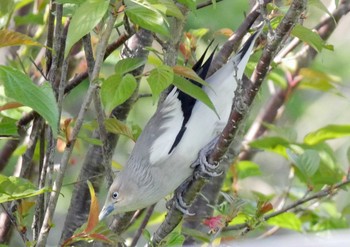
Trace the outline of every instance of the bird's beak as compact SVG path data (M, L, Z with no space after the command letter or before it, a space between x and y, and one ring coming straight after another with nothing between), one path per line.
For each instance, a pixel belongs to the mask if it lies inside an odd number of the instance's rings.
M114 209L114 204L108 204L110 205L105 205L102 209L99 215L99 221L100 221L109 215Z

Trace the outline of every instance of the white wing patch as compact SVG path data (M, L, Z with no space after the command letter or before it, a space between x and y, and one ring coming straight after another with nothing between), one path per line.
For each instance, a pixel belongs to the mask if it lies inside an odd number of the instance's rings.
M176 137L181 129L182 125L184 119L180 100L177 98L178 94L176 86L169 94L164 101L158 113L160 114L161 120L159 124L160 136L157 136L153 144L150 149L150 164L154 165L165 160L170 156L169 152L174 142Z

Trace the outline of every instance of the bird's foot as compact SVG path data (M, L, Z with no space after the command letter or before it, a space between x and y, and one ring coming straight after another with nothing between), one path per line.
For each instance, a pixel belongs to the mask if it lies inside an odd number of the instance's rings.
M210 142L210 143L200 150L198 159L190 166L195 169L194 175L196 178L200 177L204 178L217 177L221 175L222 175L223 171L218 168L218 165L212 164L208 161L207 157L213 150L219 138L219 136L215 138Z
M192 178L190 177L177 188L174 193L173 199L167 204L167 208L170 209L173 204L177 210L181 212L185 215L190 216L194 216L195 214L190 212L189 209L191 205L185 202L183 198L183 193L187 188Z

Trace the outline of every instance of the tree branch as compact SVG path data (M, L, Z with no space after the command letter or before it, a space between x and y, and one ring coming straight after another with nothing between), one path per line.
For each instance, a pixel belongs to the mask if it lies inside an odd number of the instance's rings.
M62 243L73 234L73 232L85 222L87 218L89 208L86 206L90 204L90 197L89 190L85 182L88 178L92 183L96 192L98 192L103 176L100 176L105 172L106 172L103 166L101 166L102 155L102 151L100 146L91 145L85 157L78 179L77 180L81 182L75 184L72 199L68 211L60 242ZM136 48L130 56L132 57L147 58L149 52L143 48L152 44L153 38L150 32L140 28L139 32L126 41ZM111 115L117 118L121 121L125 120L137 96L138 90L135 90L134 95L131 97L124 103L113 110ZM112 157L113 153L118 141L119 136L108 132L106 146L107 157ZM142 65L141 67L131 73L135 76L142 74L144 68ZM112 231L122 227L114 221L112 225ZM99 131L95 131L92 136L95 138L99 138ZM127 219L128 223L132 216Z
M200 3L198 4L196 8L197 10L203 8L207 7L208 6L213 5L213 0L207 0L206 2ZM216 0L216 3L218 3L224 0Z
M243 89L241 84L239 86L235 93L234 103L229 122L224 129L214 150L209 156L210 163L217 164L222 158L226 152L230 144L236 135L238 128L254 99L259 88L269 69L269 66L283 39L295 24L306 7L306 2L302 0L294 0L291 5L291 6L279 25L273 35L273 39L270 40L264 50L254 74L252 83L248 87L247 89ZM175 228L182 219L182 215L179 211L175 210L175 206L173 205L165 220L157 232L153 235L152 244L156 245ZM199 179L197 180L192 180L184 194L184 201L188 204L192 203L199 190L205 185L205 179Z
M337 193L339 189L343 188L350 184L350 180L348 176L347 179L334 185L328 187L310 196L306 197L304 197L298 200L284 208L275 212L266 215L255 225L258 225L274 217L282 214L296 208L301 205L305 204L307 202L317 199L323 198L328 196L332 196ZM247 228L249 232L249 230L251 230L253 226L248 225L250 224L245 223L243 224L239 224L223 228L223 231L228 231L241 230Z
M104 55L106 50L108 40L116 20L116 16L110 15L107 22L106 28L102 34L102 36L97 47L97 56L89 88L79 113L69 141L68 141L65 149L62 156L59 171L53 187L49 200L49 206L45 214L43 225L40 232L37 243L37 247L44 247L46 244L49 231L51 227L52 218L56 207L63 180L68 162L74 147L75 141L83 123L84 117L87 110L91 102L94 93L97 87L96 81L98 80L99 75L101 66L104 59Z

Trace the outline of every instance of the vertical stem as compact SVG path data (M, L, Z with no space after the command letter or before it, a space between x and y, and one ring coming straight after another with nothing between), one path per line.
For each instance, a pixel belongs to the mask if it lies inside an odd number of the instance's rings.
M48 236L51 226L53 215L55 211L58 199L61 189L66 168L70 157L73 150L76 139L79 132L82 126L85 114L91 102L97 86L96 82L97 82L104 56L107 45L108 40L112 31L116 18L114 15L110 15L107 24L106 28L103 33L98 45L97 50L97 56L96 61L90 82L90 85L86 94L84 101L80 110L74 127L71 135L70 140L68 140L67 144L62 156L59 170L58 171L57 177L53 185L53 190L50 195L48 207L45 214L43 225L40 232L37 244L38 247L42 247L46 246Z

